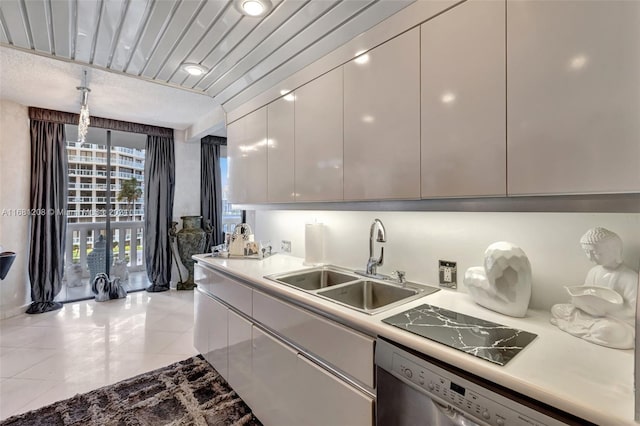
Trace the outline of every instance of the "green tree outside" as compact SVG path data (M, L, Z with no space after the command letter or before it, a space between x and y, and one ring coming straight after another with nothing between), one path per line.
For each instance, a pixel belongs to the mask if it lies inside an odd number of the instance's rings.
M133 208L136 200L141 197L143 193L142 189L138 187L138 180L135 178L131 178L121 182L121 189L117 197L117 201L121 202L125 201L132 220L133 220Z

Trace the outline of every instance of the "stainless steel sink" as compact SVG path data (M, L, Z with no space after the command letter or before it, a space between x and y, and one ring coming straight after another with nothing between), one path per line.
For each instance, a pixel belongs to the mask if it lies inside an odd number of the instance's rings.
M268 275L265 278L314 294L325 299L368 314L374 314L402 304L437 291L437 288L411 282L406 282L402 284L385 280L365 279L350 270L330 265L280 274Z
M318 292L318 294L323 296L343 303L360 309L373 310L417 294L417 290L379 283L374 281L360 281L350 285Z
M311 291L359 280L357 275L350 274L335 267L326 266L300 271L297 271L289 273L269 276L267 278L304 290Z
M318 295L348 306L357 310L371 314L379 312L431 293L439 289L420 285L413 283L403 286L375 281L366 280L343 285L339 287L329 289L317 292Z

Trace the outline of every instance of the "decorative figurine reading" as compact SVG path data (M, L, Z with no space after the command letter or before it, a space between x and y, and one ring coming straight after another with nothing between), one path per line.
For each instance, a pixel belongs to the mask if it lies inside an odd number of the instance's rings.
M554 305L551 310L551 323L568 333L593 343L617 349L630 349L634 347L635 330L634 326L638 281L638 273L622 263L623 242L617 234L604 228L596 227L586 232L582 237L580 242L589 259L598 265L590 269L582 286L566 288L572 296L572 303Z

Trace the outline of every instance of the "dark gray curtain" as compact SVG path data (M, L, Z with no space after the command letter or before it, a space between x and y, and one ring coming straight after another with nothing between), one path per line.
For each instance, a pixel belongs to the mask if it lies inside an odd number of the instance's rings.
M211 240L208 244L208 248L223 243L222 232L222 192L221 179L220 156L220 149L221 145L226 145L226 138L213 136L207 136L201 140L201 214L203 221L208 220L213 227L213 231L211 235Z
M175 184L175 165L174 142L173 136L169 137L148 135L146 146L145 173L145 187L144 191L145 203L145 243L144 247L147 275L152 284L146 290L150 292L157 292L169 290L171 275L171 249L168 235L171 225L173 208Z
M30 123L31 137L31 213L31 227L29 261L29 272L32 302L26 313L33 314L46 312L62 308L62 304L53 300L61 290L64 271L64 256L66 229L66 217L64 213L66 208L68 169L65 145L66 139L64 124L47 122L32 119Z

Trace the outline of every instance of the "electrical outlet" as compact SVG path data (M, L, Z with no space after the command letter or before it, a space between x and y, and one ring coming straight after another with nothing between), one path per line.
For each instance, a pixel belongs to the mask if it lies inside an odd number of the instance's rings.
M291 241L283 240L281 240L281 250L282 252L291 253Z
M441 287L453 288L457 288L457 263L452 261L439 260L439 282Z

